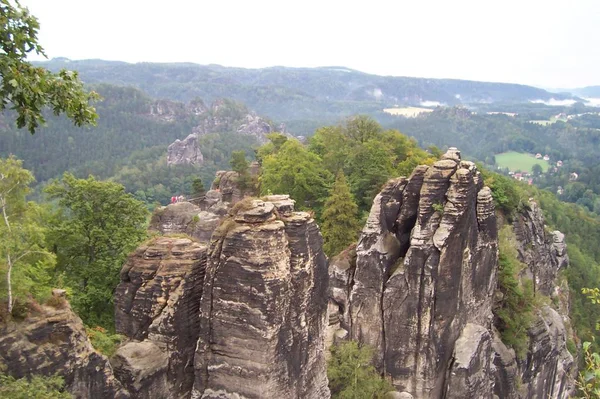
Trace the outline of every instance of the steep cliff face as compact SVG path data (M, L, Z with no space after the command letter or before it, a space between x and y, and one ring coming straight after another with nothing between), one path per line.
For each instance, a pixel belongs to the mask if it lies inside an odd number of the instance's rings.
M391 179L376 198L356 250L356 265L348 300L347 324L350 328L350 337L373 346L376 350L376 366L388 376L399 391L405 391L419 398L452 397L461 385L463 394L472 397L490 397L492 385L488 377L474 377L490 369L491 348L490 335L480 331L489 331L497 258L496 222L490 189L484 187L474 164L460 160L460 153L453 149L431 167L423 166L416 168L410 178ZM481 379L477 385L469 381L475 378ZM464 343L457 347L457 340Z
M140 247L125 263L115 297L117 330L130 338L112 360L117 376L135 397L201 398L325 398L330 397L327 384L324 346L327 298L327 260L322 250L322 239L316 224L307 212L294 212L294 202L287 196L268 196L261 200L246 198L236 203L213 234L209 245L184 238L160 237ZM202 224L204 215L218 216L191 204L181 203L165 207L153 220L153 226L164 233L187 232L190 218ZM217 201L208 205L214 196L208 194L202 205L213 211L215 206L229 208L229 203L222 200L223 188L235 187L233 176L223 173L217 186L210 192L219 194Z
M120 348L112 362L117 376L135 397L142 398L162 397L167 398L188 397L194 379L193 360L195 347L199 332L199 309L203 288L207 246L185 238L159 237L140 247L129 257L121 272L121 282L115 291L115 318L117 331L132 340Z
M200 334L195 359L196 379L192 398L329 398L325 368L324 339L327 298L327 262L322 250L322 239L316 224L307 212L293 212L293 202L286 196L269 196L264 201L247 199L239 203L215 233L211 244L201 305Z
M503 344L493 326L493 301L496 285L498 243L496 218L490 188L484 187L480 174L472 163L461 161L458 150L450 149L441 160L430 166L418 166L410 177L390 180L375 199L370 214L355 251L348 249L331 261L327 343L342 339L354 339L375 347L375 364L400 392L418 398L487 398L496 395L500 398L566 398L570 390L569 375L573 373L572 357L566 349L568 300L564 301L568 289L557 284L557 271L568 263L563 235L558 232L546 233L541 212L535 203L515 216L514 229L517 237L519 258L528 266L522 273L522 278L534 278L537 293L552 297L560 312L546 305L536 309L534 321L528 331L529 351L526 361L517 360L514 351Z
M167 165L201 165L204 161L203 155L199 146L197 134L190 134L183 140L178 139L167 147Z
M568 339L573 336L568 316L569 308L568 287L558 282L558 272L569 265L563 233L556 231L549 232L544 225L544 218L538 205L530 199L528 208L524 209L517 214L512 226L516 236L516 245L519 260L526 266L521 273L522 279L531 279L536 293L550 298L557 309L546 306L536 309L532 326L528 329L529 349L526 359L517 359L513 351L509 349L496 337L494 341L495 364L497 369L495 388L495 393L502 398L565 398L572 392L574 375L576 371L573 356L568 352L566 344Z
M65 307L61 309L43 306L38 313L21 322L0 326L0 364L6 367L7 372L16 378L24 377L34 374L50 376L56 374L64 377L66 389L73 394L75 398L130 398L129 394L114 377L112 368L107 358L94 350L86 334L83 323L65 302Z

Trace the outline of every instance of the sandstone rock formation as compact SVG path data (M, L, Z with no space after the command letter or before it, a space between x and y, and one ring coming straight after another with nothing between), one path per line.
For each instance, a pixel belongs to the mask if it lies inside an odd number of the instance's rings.
M237 132L241 134L254 136L258 142L262 144L267 142L268 140L266 136L274 131L274 130L270 124L262 118L252 113L246 115L246 121L238 127Z
M533 280L534 290L548 296L552 295L556 285L556 278L560 269L567 267L569 260L566 251L565 236L558 231L547 233L544 224L544 219L540 208L535 202L530 200L528 208L518 213L513 225L518 244L519 260L529 267L522 273Z
M287 196L268 196L261 200L246 198L234 205L213 235L209 246L189 239L165 236L157 238L139 248L128 260L121 274L121 281L115 295L117 331L131 339L117 351L113 361L116 375L136 398L151 398L158 394L168 398L273 398L328 398L324 343L327 299L327 260L322 250L322 239L316 224L308 213L294 211L294 202ZM180 232L187 228L190 215L215 214L182 202L164 208L162 214L153 218L153 225L162 232Z
M567 349L566 344L568 338L573 336L568 316L569 308L568 287L561 286L557 281L558 270L568 266L568 258L563 234L557 231L548 232L544 225L544 220L540 208L534 201L530 200L528 206L517 214L513 223L519 260L527 266L522 273L522 278L533 280L534 291L552 298L557 305L558 311L546 305L535 312L533 325L528 329L529 349L526 359L517 359L515 353L501 342L497 335L494 339L494 363L496 368L494 393L501 398L523 398L532 399L541 397L555 399L568 397L573 390L573 382L576 371L573 357Z
M327 261L322 249L322 239L316 224L307 212L293 212L293 202L286 196L269 196L264 201L247 199L239 203L215 233L210 246L204 291L201 303L201 328L195 359L196 379L192 398L329 398L325 368L324 339L327 298Z
M193 360L195 347L199 332L199 309L206 266L206 246L186 238L158 237L137 249L128 259L121 272L121 282L115 291L115 319L117 332L134 341L119 348L114 364L116 374L132 393L141 398L162 397L186 397L190 392L194 379Z
M216 228L222 219L222 216L211 211L218 207L209 208L212 210L203 210L199 207L189 202L181 202L156 209L152 216L149 227L149 231L155 231L165 235L172 234L186 234L201 242L209 242L213 232ZM221 196L219 195L212 205L221 204Z
M183 140L178 139L167 147L167 165L201 165L204 161L204 159L199 146L197 134L190 134Z
M557 272L568 264L564 236L559 232L547 232L540 209L535 202L515 215L513 227L517 237L519 260L527 264L521 278L532 278L537 292L553 298L559 312L548 306L538 308L529 331L529 352L525 360L517 359L513 350L506 347L494 327L492 311L497 269L497 224L490 189L484 186L480 174L472 163L461 161L459 151L451 148L434 166L418 166L409 178L400 177L389 181L376 198L356 249L349 248L330 261L330 275L327 344L344 339L354 339L375 347L375 366L388 377L400 394L411 395L415 398L530 398L566 398L572 390L573 358L566 349L566 339L573 334L568 328L568 287L557 286Z
M453 392L461 392L462 397L490 397L493 385L490 378L492 301L497 263L496 219L490 190L484 187L479 173L473 163L461 161L459 150L451 149L443 158L432 166L418 166L410 177L390 180L376 198L356 249L356 263L352 277L345 277L338 263L331 265L338 275L338 286L333 288L332 299L342 309L340 326L348 328L350 337L373 346L376 350L375 365L389 377L396 388L419 398L455 397ZM339 283L345 280L345 290Z
M107 358L94 350L87 336L82 322L65 301L64 308L58 309L44 305L38 313L32 315L22 322L11 323L0 326L0 366L17 379L33 374L49 376L57 374L64 378L66 388L76 398L116 398L121 399L130 398L129 394L114 377L112 368Z

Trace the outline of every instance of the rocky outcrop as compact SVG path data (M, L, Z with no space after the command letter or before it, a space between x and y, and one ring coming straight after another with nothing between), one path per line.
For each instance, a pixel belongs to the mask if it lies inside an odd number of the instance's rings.
M556 285L556 280L559 270L568 267L569 260L566 251L565 235L558 231L548 232L544 224L544 220L541 210L535 201L530 200L528 206L516 215L513 225L516 238L519 260L528 266L522 273L524 277L532 279L534 286L534 292L539 292L547 296L553 295Z
M218 205L207 210L203 210L199 207L189 202L181 202L162 207L157 208L153 214L149 226L149 230L158 232L164 235L175 234L186 234L195 239L201 242L209 242L213 232L216 228L222 219L224 212L220 215L211 211L217 209ZM212 205L221 204L221 197L218 196Z
M567 340L573 336L569 318L569 289L558 282L558 272L569 265L564 235L558 231L550 231L546 228L541 210L535 201L530 200L527 206L516 214L512 225L516 238L515 242L519 260L525 265L520 278L531 280L536 294L550 297L558 310L545 306L535 311L533 323L528 330L529 348L526 358L518 359L513 350L506 347L501 341L497 333L493 343L496 371L494 393L501 398L547 398L556 399L569 397L574 388L573 383L576 370L574 359L567 349Z
M316 224L308 213L294 211L294 202L287 196L269 196L259 200L251 198L235 198L235 175L223 171L199 207L188 203L172 204L156 212L151 223L152 228L165 234L141 246L128 260L121 273L121 281L115 293L117 331L131 339L120 347L112 360L116 375L136 398L164 397L169 398L261 398L266 397L329 398L325 365L325 337L327 294L327 260L322 250L322 239ZM190 223L202 224L206 215L221 221L208 245L168 234L185 232L197 238L196 227L191 228ZM218 208L228 210L226 217L212 212ZM223 200L226 195L230 200L238 201L232 208Z
M193 358L200 327L199 309L206 266L207 246L185 238L159 237L139 247L128 259L121 272L121 281L115 292L115 319L117 332L126 336L133 341L119 348L114 360L115 372L132 394L139 398L151 398L155 397L176 398L189 396L194 379Z
M316 224L308 213L293 211L293 202L286 196L271 196L261 200L247 199L235 205L230 215L215 232L211 243L201 306L200 332L195 359L196 378L192 398L329 398L325 368L324 339L327 298L327 261L322 249L322 239Z
M375 364L391 381L398 391L408 393L417 398L464 397L490 397L493 386L490 378L492 301L497 263L497 230L491 191L483 185L480 175L473 163L461 161L459 150L451 149L442 159L431 166L418 166L410 177L390 180L375 199L356 249L356 265L353 269L332 261L332 270L337 276L338 286L332 287L330 298L340 309L341 327L347 326L350 338L372 345L376 349Z
M94 350L87 336L82 322L65 301L60 309L44 306L25 320L21 322L5 324L0 327L0 366L8 373L16 378L28 377L32 374L49 376L57 374L64 378L66 389L76 398L117 398L121 399L130 398L129 394L115 378L107 358Z
M245 122L240 125L237 130L237 133L254 136L258 142L262 144L267 142L268 140L266 136L274 131L273 127L266 121L262 118L252 113L247 115Z
M199 146L197 134L190 134L183 140L178 139L167 147L167 165L201 165L204 161L204 159Z

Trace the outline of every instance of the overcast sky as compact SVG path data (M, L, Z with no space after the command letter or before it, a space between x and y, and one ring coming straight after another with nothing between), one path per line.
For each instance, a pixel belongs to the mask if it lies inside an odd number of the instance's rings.
M501 1L477 0L390 0L386 1L320 0L194 0L20 0L41 21L40 40L50 58L60 56L75 59L95 58L133 62L189 62L254 68L280 65L297 67L342 66L380 75L413 76L522 83L544 87L577 87L600 84L600 0L505 0Z

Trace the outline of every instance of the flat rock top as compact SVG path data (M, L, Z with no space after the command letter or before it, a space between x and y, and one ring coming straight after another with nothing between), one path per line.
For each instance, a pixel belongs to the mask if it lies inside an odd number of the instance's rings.
M436 161L433 165L434 168L441 170L448 170L456 168L457 164L457 162L451 159L441 159L443 160Z

